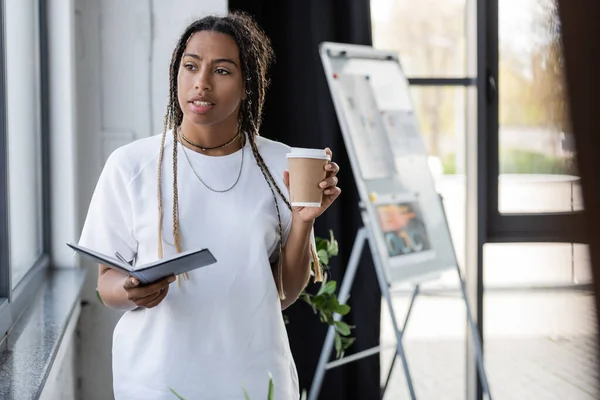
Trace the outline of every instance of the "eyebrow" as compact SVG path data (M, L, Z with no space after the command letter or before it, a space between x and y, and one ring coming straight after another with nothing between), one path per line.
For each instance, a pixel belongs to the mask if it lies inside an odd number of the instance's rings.
M225 58L220 58L211 61L212 64L223 63L228 63L233 65L238 68L238 66L233 60ZM193 58L199 61L202 61L202 58L196 54L192 53L185 53L182 58L189 57Z

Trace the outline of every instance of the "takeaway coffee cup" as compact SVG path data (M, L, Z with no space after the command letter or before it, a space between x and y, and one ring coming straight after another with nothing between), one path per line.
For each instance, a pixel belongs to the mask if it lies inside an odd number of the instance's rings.
M291 202L292 206L313 207L320 207L322 202L323 190L319 185L326 177L325 165L330 161L330 157L325 150L300 148L292 148L291 152L287 154L289 177Z

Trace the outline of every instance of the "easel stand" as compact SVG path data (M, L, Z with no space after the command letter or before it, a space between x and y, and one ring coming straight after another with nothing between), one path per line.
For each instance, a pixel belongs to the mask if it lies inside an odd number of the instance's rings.
M419 284L414 287L406 316L401 328L394 311L391 295L373 240L366 227L361 227L357 233L347 268L338 297L340 304L346 304L358 267L365 242L369 242L373 256L374 265L382 295L386 299L396 337L396 352L391 364L381 396L383 398L391 377L395 361L400 358L403 368L411 399L415 400L416 397L406 355L402 341L416 296L419 294ZM384 348L378 346L332 362L328 362L334 346L335 331L334 327L330 326L323 347L309 394L309 400L317 400L319 395L324 377L326 371L342 365L380 353ZM483 391L487 395L488 399L492 400L484 367L480 337L476 325L473 320L464 281L463 281L460 269L457 264L456 269L458 274L463 299L465 303L469 327L475 349L479 374ZM336 314L335 319L340 320L341 316Z

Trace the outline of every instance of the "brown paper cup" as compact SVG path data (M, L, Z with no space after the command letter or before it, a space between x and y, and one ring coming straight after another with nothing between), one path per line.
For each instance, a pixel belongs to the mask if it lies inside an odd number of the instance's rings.
M326 177L325 165L330 161L330 156L323 150L315 149L293 148L291 152L287 154L290 185L290 194L292 206L310 207L320 207L322 202L323 190L319 185Z

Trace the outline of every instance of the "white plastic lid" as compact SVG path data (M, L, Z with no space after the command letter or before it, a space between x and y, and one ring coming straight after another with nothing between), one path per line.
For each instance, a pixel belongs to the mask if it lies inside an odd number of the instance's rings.
M297 148L292 148L291 152L287 153L286 156L288 158L308 158L323 159L330 160L330 156L326 152L325 150L321 149Z

